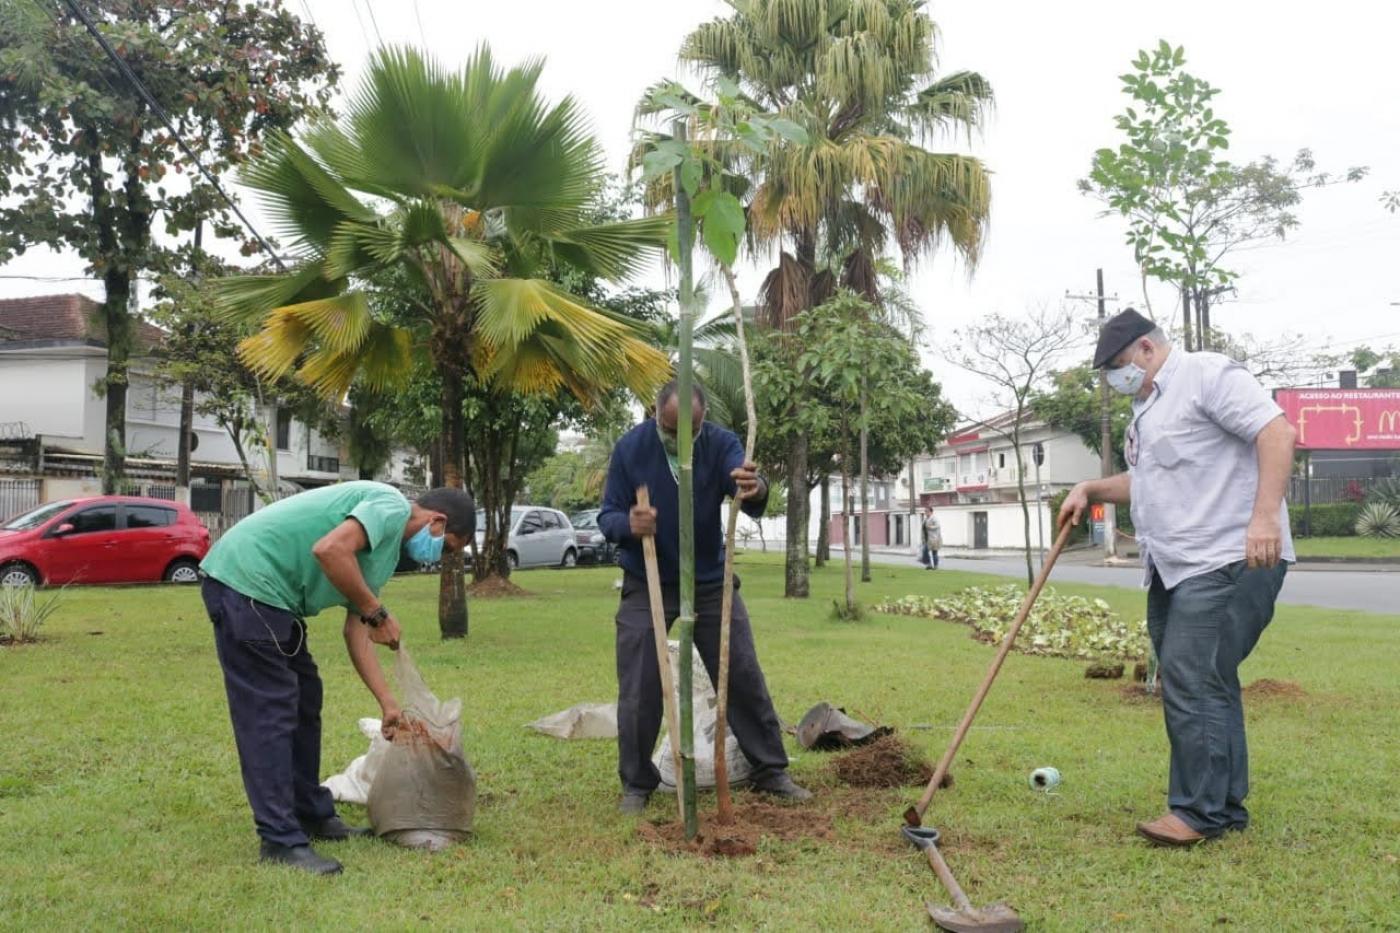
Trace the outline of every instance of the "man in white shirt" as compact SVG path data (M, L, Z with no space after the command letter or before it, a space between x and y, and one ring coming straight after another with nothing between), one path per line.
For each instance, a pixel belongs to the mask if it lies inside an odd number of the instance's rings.
M1190 845L1249 824L1243 801L1248 791L1247 749L1238 669L1270 621L1288 563L1295 560L1284 495L1293 460L1295 432L1267 391L1238 363L1216 353L1188 353L1174 348L1154 323L1128 308L1103 327L1094 361L1116 391L1134 396L1133 417L1124 443L1129 472L1076 485L1061 508L1060 521L1078 522L1090 502L1129 503L1148 578L1148 630L1159 662L1166 727L1171 747L1168 813L1155 821L1138 823L1138 832L1159 845Z

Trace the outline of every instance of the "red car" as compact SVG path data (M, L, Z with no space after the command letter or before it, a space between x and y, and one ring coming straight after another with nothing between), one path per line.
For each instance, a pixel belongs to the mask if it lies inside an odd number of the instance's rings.
M49 503L0 525L0 585L61 585L71 583L100 584L166 581L180 583L196 583L198 565L210 548L210 533L187 506L170 501L132 497L108 496Z

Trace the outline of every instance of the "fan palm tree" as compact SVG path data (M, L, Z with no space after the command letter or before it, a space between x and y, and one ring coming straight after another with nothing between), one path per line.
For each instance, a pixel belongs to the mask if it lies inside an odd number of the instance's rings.
M591 224L586 211L604 183L599 152L572 97L549 107L537 91L541 62L503 70L484 46L457 72L448 72L416 51L395 49L378 52L340 122L321 122L298 139L277 135L243 174L244 183L260 192L297 254L295 267L282 274L225 279L221 294L230 313L261 320L261 330L241 347L245 361L268 378L293 373L336 399L357 381L376 389L411 371L411 361L429 359L442 380L444 483L461 487L465 460L463 405L466 388L477 384L490 392L553 393L566 388L587 404L620 383L645 396L669 375L669 362L628 319L599 310L542 277L559 262L606 281L623 279L637 267L645 248L663 246L669 219L661 217ZM370 310L364 283L393 272L407 273L420 297L393 320L378 319ZM466 634L460 560L445 565L440 613L444 636Z
M955 153L929 151L923 146L950 132L970 134L981 125L993 98L989 83L974 71L936 75L936 28L920 0L728 0L734 13L701 25L685 39L679 56L709 78L732 80L757 107L794 121L806 130L806 142L780 138L750 160L749 175L755 183L749 207L749 226L756 249L779 248L778 263L763 283L762 306L764 322L790 334L795 316L823 302L841 286L878 301L876 260L891 243L909 266L946 242L970 265L977 262L990 209L989 173L979 159ZM788 448L787 479L789 488L787 596L807 596L806 541L808 491L805 436L795 431ZM820 254L845 256L838 275L818 268Z

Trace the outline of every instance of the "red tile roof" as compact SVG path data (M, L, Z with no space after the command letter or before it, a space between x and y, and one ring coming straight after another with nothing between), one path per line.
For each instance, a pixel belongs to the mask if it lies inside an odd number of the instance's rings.
M0 342L45 340L76 341L91 340L105 346L105 327L99 316L100 304L84 296L75 294L63 294L0 300ZM140 320L136 324L137 346L148 348L160 343L163 338L162 330Z

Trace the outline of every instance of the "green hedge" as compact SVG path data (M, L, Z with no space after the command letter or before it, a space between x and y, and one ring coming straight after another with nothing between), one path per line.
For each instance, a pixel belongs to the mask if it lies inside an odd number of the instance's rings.
M1361 504L1352 502L1313 504L1310 510L1311 535L1321 537L1353 537L1357 534L1355 528ZM1304 522L1305 508L1303 504L1289 504L1291 532L1296 536L1302 536L1304 532Z

